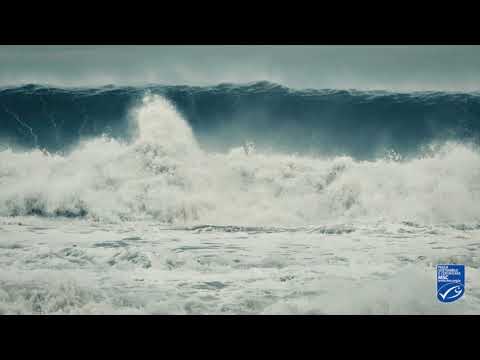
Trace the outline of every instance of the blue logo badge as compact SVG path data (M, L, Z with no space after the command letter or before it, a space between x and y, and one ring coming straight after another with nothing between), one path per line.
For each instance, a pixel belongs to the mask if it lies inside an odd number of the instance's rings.
M455 301L461 298L465 291L465 265L449 264L444 265L437 265L437 297L439 301L446 303Z

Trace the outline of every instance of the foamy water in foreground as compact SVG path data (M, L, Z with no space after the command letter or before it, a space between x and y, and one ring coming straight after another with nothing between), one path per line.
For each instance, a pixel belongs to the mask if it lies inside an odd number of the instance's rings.
M189 126L163 98L148 96L133 114L139 129L136 140L128 144L105 138L92 139L63 156L34 151L18 152L6 150L0 152L0 313L284 313L371 314L480 313L480 153L474 148L461 144L445 144L407 162L393 158L359 162L349 157L315 158L291 155L256 153L254 149L238 148L224 154L206 153L197 143ZM466 264L466 293L458 302L442 305L436 298L435 266L440 263Z
M299 229L222 227L200 226L189 229L173 229L154 222L142 222L115 224L102 224L81 220L51 220L32 217L0 219L0 313L107 314L115 313L152 314L472 314L480 313L480 227L452 226L425 226L409 223L336 224ZM466 265L466 294L455 303L443 304L436 299L436 263L460 262Z

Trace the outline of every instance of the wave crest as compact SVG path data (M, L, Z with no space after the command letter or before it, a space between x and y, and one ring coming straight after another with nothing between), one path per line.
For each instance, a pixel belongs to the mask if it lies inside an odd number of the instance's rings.
M84 217L110 221L144 219L153 219L170 224L218 224L260 226L299 226L366 219L385 219L397 221L465 223L479 221L480 207L480 153L473 147L451 142L430 149L423 155L406 161L396 157L382 158L371 161L359 161L347 156L324 158L266 153L257 150L247 151L243 147L234 148L225 154L202 150L194 137L189 125L168 101L163 98L153 95L147 97L134 112L139 131L134 141L127 143L107 137L100 137L84 142L67 155L51 154L37 150L18 153L8 149L0 152L0 216L26 215Z

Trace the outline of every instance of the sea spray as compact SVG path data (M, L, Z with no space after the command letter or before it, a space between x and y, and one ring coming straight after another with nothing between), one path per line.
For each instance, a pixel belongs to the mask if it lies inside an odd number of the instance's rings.
M389 156L371 161L359 161L347 156L325 157L313 157L256 151L246 152L244 147L235 147L223 154L204 150L196 140L191 128L170 102L156 94L147 94L131 113L137 129L135 138L130 143L103 136L83 142L67 155L50 154L37 150L18 152L4 150L0 152L0 216L36 215L54 217L87 217L98 220L118 221L137 219L153 219L165 224L200 224L292 226L314 225L334 220L339 221L383 219L394 221L437 222L479 222L480 206L479 170L480 154L476 148L455 142L444 143L433 152L407 160Z

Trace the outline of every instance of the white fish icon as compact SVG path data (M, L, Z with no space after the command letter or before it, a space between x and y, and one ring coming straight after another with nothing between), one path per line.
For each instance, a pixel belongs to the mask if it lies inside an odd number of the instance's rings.
M439 296L444 300L448 298L449 299L453 299L458 297L462 295L463 291L463 289L461 285L457 285L449 288L443 293L439 292ZM450 293L452 293L452 291L455 293L449 296Z

